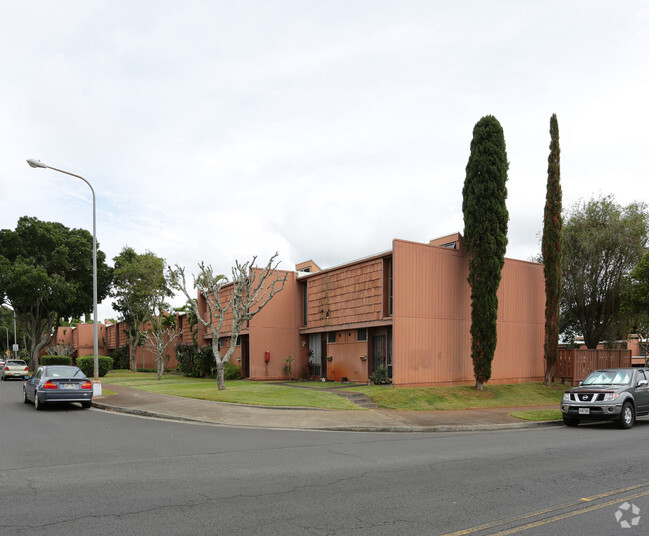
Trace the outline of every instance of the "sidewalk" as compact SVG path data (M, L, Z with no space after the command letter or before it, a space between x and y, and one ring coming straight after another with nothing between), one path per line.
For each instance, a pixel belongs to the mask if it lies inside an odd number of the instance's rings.
M418 412L381 409L350 411L307 408L284 408L241 405L192 399L154 393L104 383L104 387L118 394L93 399L93 406L100 409L143 416L228 426L302 430L358 431L373 432L442 432L515 429L558 425L562 422L527 422L508 416L513 410L558 409L554 406L548 406Z

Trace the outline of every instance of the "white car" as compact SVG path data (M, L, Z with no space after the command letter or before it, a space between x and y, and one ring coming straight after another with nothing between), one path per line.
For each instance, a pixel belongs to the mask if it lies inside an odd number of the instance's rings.
M0 370L2 381L12 377L19 378L24 378L29 375L29 371L26 362L22 360L7 359L4 364Z

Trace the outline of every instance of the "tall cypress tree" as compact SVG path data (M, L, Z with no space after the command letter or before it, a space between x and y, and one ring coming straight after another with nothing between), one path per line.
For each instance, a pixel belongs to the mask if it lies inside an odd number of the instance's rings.
M497 338L498 291L507 243L508 213L506 205L507 191L506 186L508 165L503 128L494 116L484 116L474 127L463 192L464 240L468 255L469 269L468 281L471 287L471 352L477 389L482 390L483 384L491 378L491 364L495 353Z
M542 252L544 265L545 285L545 341L544 345L545 365L545 384L549 385L552 380L553 369L558 360L559 305L561 296L562 274L562 254L563 248L562 231L563 223L561 214L562 210L562 194L560 182L560 152L558 124L556 114L553 114L550 121L550 132L551 136L550 151L548 159L548 173L546 199L544 214L544 226L542 242Z

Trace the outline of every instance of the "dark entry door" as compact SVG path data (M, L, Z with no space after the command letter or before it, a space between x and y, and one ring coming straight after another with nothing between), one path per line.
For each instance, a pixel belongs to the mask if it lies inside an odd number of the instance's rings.
M327 375L327 336L326 334L322 336L321 345L321 377L326 379Z
M384 366L387 370L387 336L384 334L372 336L372 373L376 374L380 366Z
M241 348L241 374L242 378L250 378L250 363L249 340L249 335L244 335L240 336Z

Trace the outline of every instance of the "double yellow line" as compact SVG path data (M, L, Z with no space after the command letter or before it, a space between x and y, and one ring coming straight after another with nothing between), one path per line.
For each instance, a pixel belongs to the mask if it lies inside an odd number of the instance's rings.
M586 506L589 503L610 497L649 487L649 482L620 489L585 498L559 506L489 523L443 535L444 536L465 536L496 528L523 522L523 524L496 532L489 533L489 536L505 536L579 515L649 495L649 490L642 491L634 494ZM528 521L546 515L551 516L533 521ZM556 515L552 515L563 510L569 510Z

